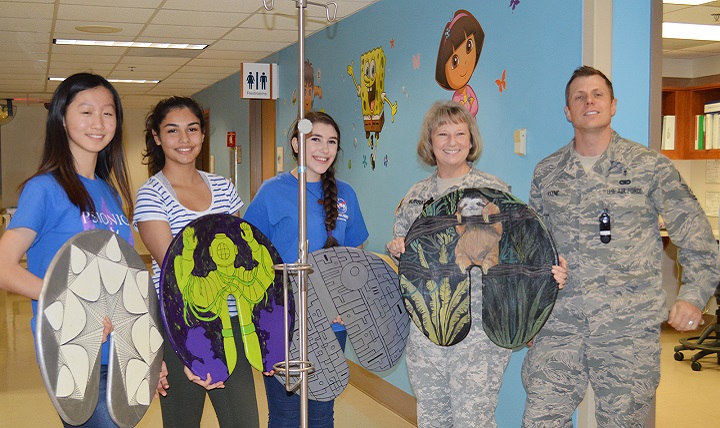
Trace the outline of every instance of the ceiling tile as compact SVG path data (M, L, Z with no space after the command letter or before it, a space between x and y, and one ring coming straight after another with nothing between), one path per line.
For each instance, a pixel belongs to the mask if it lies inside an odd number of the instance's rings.
M241 13L223 12L182 11L174 10L160 10L151 22L154 24L160 24L180 26L194 26L217 27L234 27L246 19L250 15Z
M132 8L126 7L119 7L75 5L61 4L58 10L57 19L64 20L86 21L86 25L90 25L94 23L118 23L121 27L123 23L145 23L157 10L153 8L146 8L136 7Z

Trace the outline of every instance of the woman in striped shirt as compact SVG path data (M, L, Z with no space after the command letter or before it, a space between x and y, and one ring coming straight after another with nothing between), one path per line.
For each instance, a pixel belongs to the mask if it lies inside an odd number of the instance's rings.
M153 282L159 292L160 265L174 236L191 221L204 215L221 213L236 215L243 205L233 184L223 177L195 169L195 161L201 150L206 126L202 110L195 100L184 97L170 97L158 103L148 116L146 122L146 149L144 157L152 175L137 192L134 223L153 260ZM207 391L221 427L259 427L258 413L251 367L242 352L238 353L237 365L226 382L214 382L208 373L205 379L193 374L181 361L166 340L164 354L168 375L167 379L161 379L158 390L162 396L160 401L164 427L199 427ZM230 298L229 307L237 349L243 349L235 301ZM191 382L185 382L185 375Z

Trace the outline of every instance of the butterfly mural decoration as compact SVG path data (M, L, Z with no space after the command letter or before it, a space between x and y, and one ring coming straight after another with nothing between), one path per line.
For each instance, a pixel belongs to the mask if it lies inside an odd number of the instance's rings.
M416 54L418 55L413 55L413 69L416 70L420 67L420 53Z
M510 4L509 7L512 8L513 13L515 9L519 4L520 2L520 0L510 0Z
M495 80L495 82L498 86L499 92L502 93L504 89L505 90L507 89L506 78L506 69L504 69L502 73L502 75L500 79Z

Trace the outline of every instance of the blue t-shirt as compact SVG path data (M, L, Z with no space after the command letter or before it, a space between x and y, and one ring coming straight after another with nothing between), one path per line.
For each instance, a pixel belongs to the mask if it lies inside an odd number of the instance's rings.
M284 263L295 263L298 259L298 179L288 172L269 179L264 182L256 195L247 208L244 219L259 229L273 243ZM336 180L338 191L338 218L332 234L341 246L357 247L364 243L369 236L355 192L350 185L340 180ZM325 226L325 212L322 204L317 201L323 198L322 182L308 182L306 195L307 207L306 215L307 225L308 253L322 248L327 238L327 232Z
M284 263L295 263L298 259L298 179L288 172L269 179L263 183L255 197L248 206L244 219L256 227L268 238L278 251ZM355 192L349 184L336 179L338 191L338 217L332 234L341 246L357 247L364 243L369 236ZM306 187L306 213L308 252L322 249L327 239L327 231L325 227L325 212L321 201L323 197L322 182L307 182ZM337 332L345 330L344 326L333 322L332 329Z
M46 174L32 178L26 183L19 198L17 210L11 219L8 229L25 227L36 232L36 237L27 252L27 266L29 271L40 278L44 278L48 267L56 253L67 241L78 233L86 230L103 229L112 231L133 245L133 237L128 219L124 213L116 192L104 181L100 179L91 180L81 176L78 176L92 198L95 205L96 213L83 212L69 200L65 191L51 174ZM37 309L37 300L32 300L33 315L31 322L32 333L35 334L35 316ZM107 365L108 341L103 346L103 354L102 363Z

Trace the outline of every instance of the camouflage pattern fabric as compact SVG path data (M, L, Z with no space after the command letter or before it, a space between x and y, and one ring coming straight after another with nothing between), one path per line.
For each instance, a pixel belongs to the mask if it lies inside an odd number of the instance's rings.
M406 350L406 361L411 384L417 399L418 427L496 427L494 411L504 372L511 354L510 350L496 346L487 336L482 327L482 274L478 268L471 271L471 313L473 318L469 332L463 341L453 346L440 346L433 343L413 323L410 327L410 333ZM426 202L461 188L472 188L485 187L510 192L509 186L496 177L480 171L472 166L459 185L451 187L441 194L437 186L437 172L412 187L398 206L392 237L405 237L413 222L420 214Z
M658 326L667 316L661 278L662 243L658 225L658 215L662 215L673 243L679 247L678 261L683 267L683 283L678 296L702 309L714 290L720 275L717 264L717 245L706 217L699 203L670 161L665 157L641 145L624 139L614 132L610 144L587 175L574 151L572 142L538 164L532 182L530 203L553 234L559 254L567 258L569 274L565 287L558 295L555 308L526 357L523 370L523 381L528 392L524 426L563 426L584 394L588 379L596 394L596 416L600 426L643 426L659 372L657 357ZM606 209L611 219L611 241L602 243L599 234L599 216ZM630 352L609 353L604 349L627 335L632 338L627 343ZM559 346L563 343L580 343L581 347ZM629 383L641 383L643 387L630 387Z

